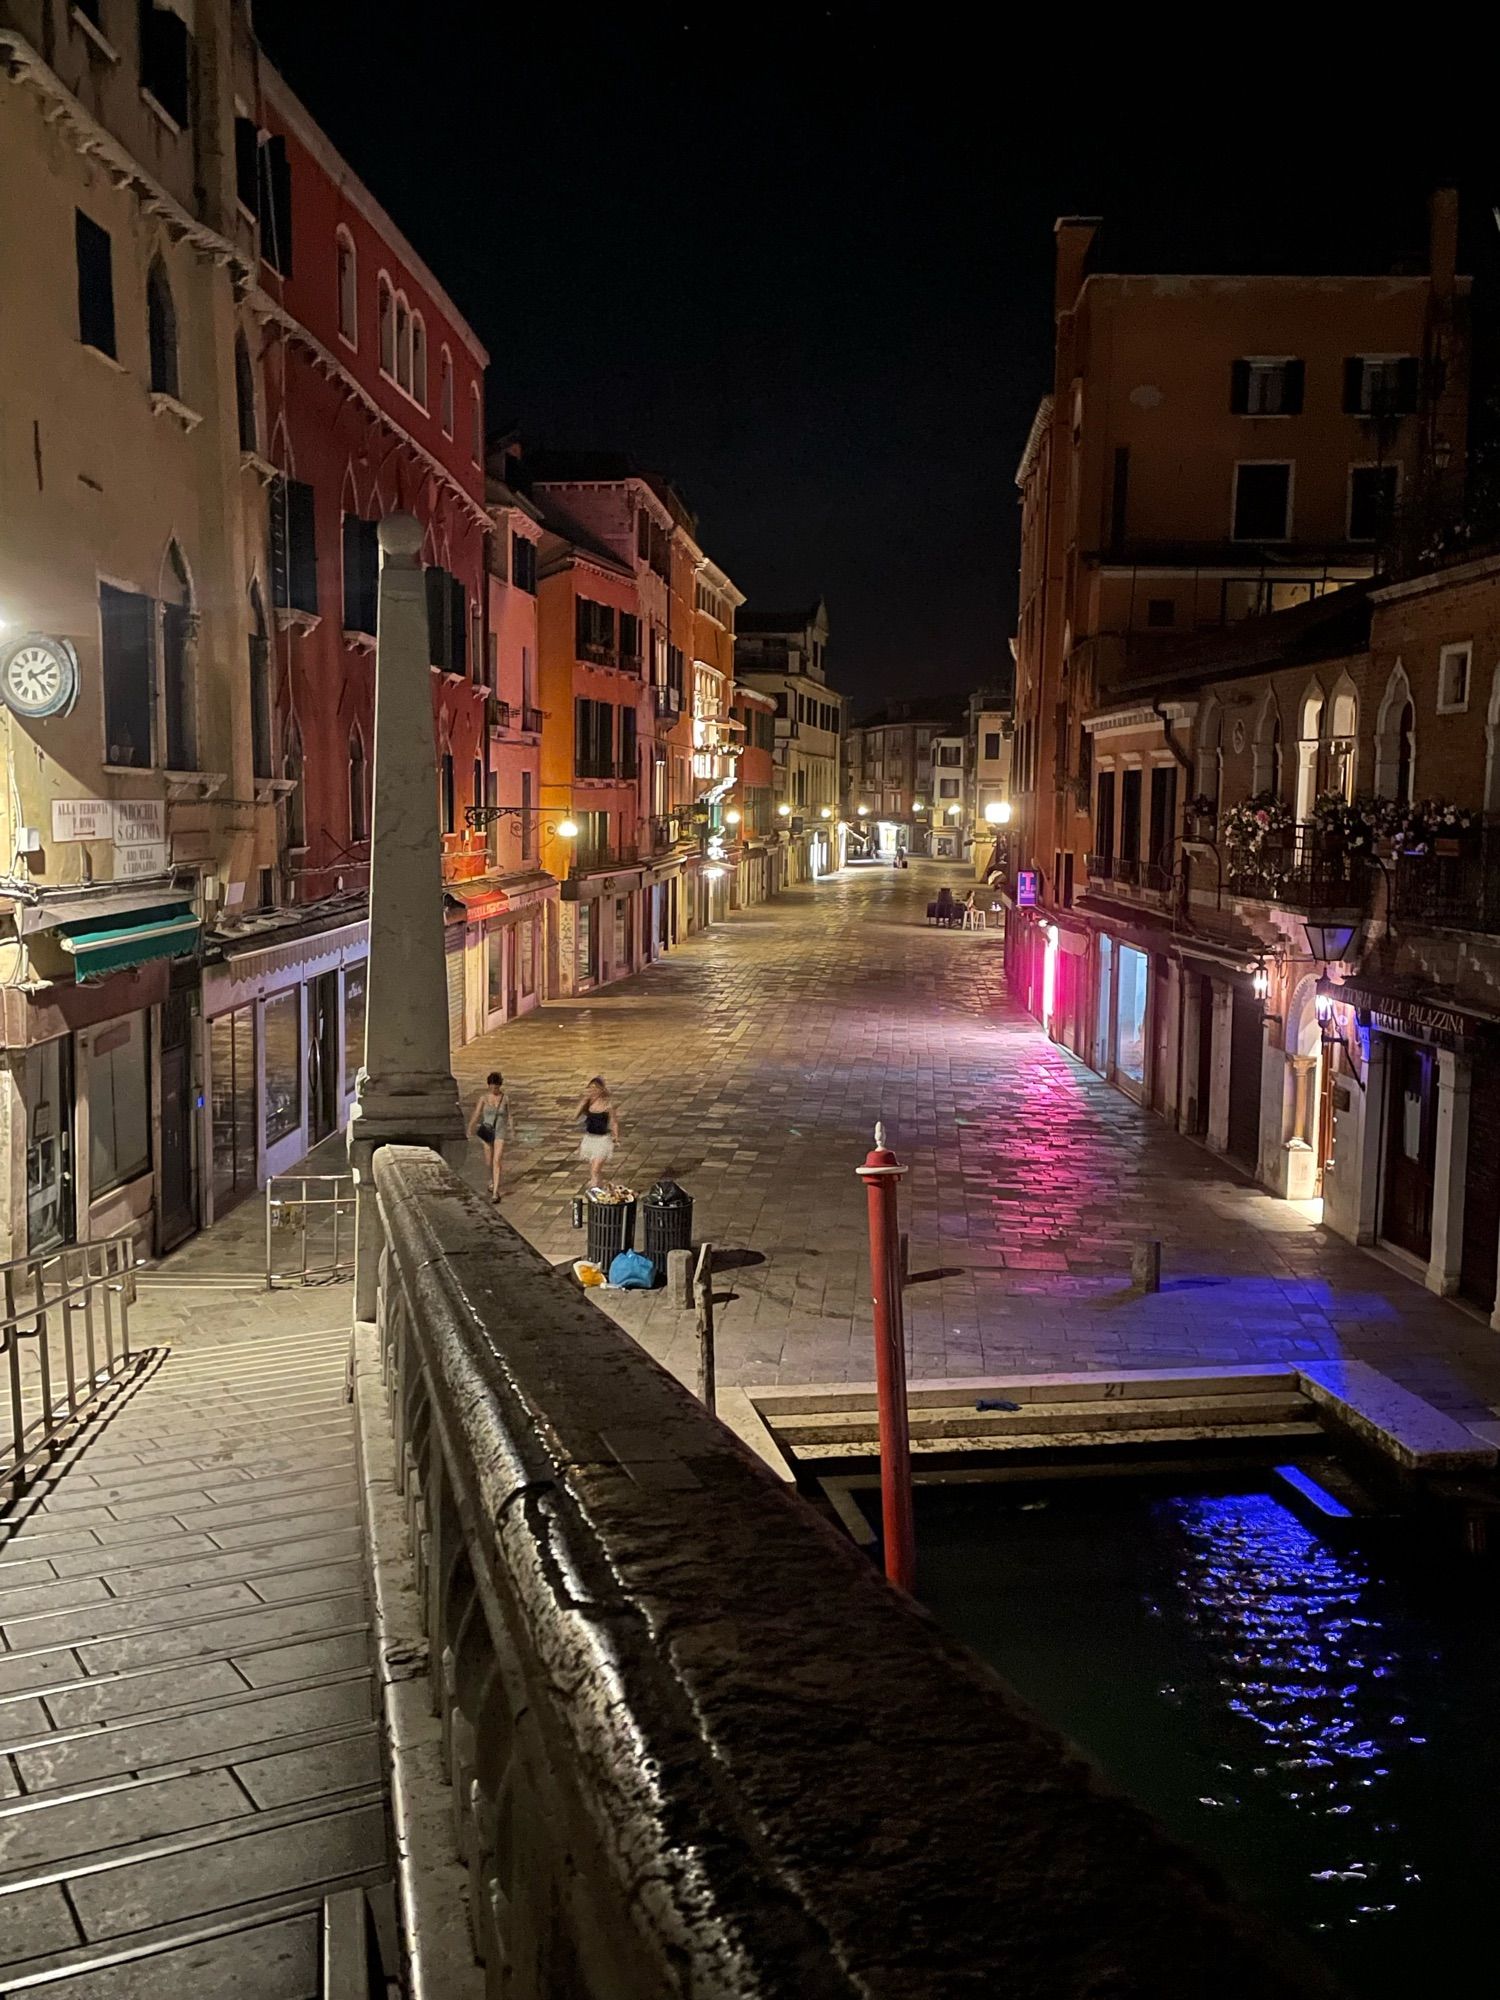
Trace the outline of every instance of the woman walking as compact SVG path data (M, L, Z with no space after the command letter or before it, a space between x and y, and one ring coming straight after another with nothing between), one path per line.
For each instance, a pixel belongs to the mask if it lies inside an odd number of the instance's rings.
M587 1186L594 1189L601 1185L602 1171L612 1157L618 1135L618 1121L605 1080L597 1075L590 1080L578 1108L577 1115L584 1127L579 1156L589 1165L591 1177Z
M495 1071L487 1076L485 1089L476 1100L467 1127L468 1137L478 1137L484 1149L491 1200L498 1204L505 1144L510 1132L510 1113L501 1072Z

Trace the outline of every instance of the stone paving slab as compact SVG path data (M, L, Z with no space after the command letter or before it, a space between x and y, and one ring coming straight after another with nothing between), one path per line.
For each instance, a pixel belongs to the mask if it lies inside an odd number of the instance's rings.
M1464 1421L1485 1420L1500 1401L1500 1341L1483 1320L1321 1228L1312 1209L1281 1202L1126 1098L1049 1040L1006 992L1001 936L929 930L923 908L954 868L919 862L906 871L850 871L696 935L662 962L567 1009L543 1009L467 1045L455 1057L466 1100L493 1066L504 1070L515 1122L501 1211L553 1261L570 1264L583 1250L568 1209L582 1178L570 1112L590 1074L608 1077L621 1119L621 1148L610 1171L642 1192L662 1173L678 1178L696 1199L695 1232L729 1253L716 1281L719 1380L747 1386L872 1379L864 1193L854 1174L880 1117L908 1171L901 1195L913 1282L905 1297L912 1375L953 1376L1357 1358ZM696 1365L691 1323L663 1294L603 1292L595 1300L686 1381ZM1164 1287L1143 1298L1129 1284L1131 1248L1148 1235L1164 1241Z
M205 1239L197 1242L194 1285L177 1283L172 1262L141 1278L131 1337L159 1358L0 1528L0 1767L0 1991L15 1977L46 1978L40 1990L92 2000L221 1995L250 2000L310 2000L318 1991L318 1921L323 1895L352 1884L378 1885L390 1876L383 1775L377 1754L369 1625L351 1407L345 1402L349 1288L268 1295L231 1270L205 1284Z

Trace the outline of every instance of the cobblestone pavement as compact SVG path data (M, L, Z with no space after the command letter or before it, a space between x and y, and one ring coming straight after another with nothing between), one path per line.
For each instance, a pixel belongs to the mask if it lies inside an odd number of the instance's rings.
M953 868L919 863L907 871L856 869L732 917L637 976L580 1001L551 1005L457 1052L466 1095L497 1065L512 1093L519 1131L508 1160L503 1213L553 1260L577 1258L583 1239L570 1228L569 1198L583 1184L572 1112L586 1078L602 1071L617 1096L623 1138L613 1171L642 1191L660 1174L676 1175L696 1198L695 1233L729 1253L717 1289L720 1379L750 1385L872 1378L864 1198L854 1174L880 1117L909 1171L902 1196L914 1280L906 1298L912 1372L925 1376L1249 1361L1346 1353L1366 1359L1440 1405L1479 1419L1500 1399L1500 1339L1483 1322L1316 1225L1307 1211L1260 1193L1222 1162L1139 1109L1048 1040L1005 993L1000 935L937 931L924 925L924 906ZM693 1327L662 1295L608 1293L600 1301L669 1367L692 1379ZM1149 1235L1164 1240L1164 1289L1140 1298L1128 1286L1131 1245Z
M319 1923L325 1894L389 1877L384 1784L377 1732L351 1410L344 1398L351 1288L267 1295L251 1275L261 1265L261 1205L253 1202L140 1283L131 1347L155 1351L94 1426L0 1526L0 1986L51 1972L39 1990L74 2000L311 1999L320 1992Z

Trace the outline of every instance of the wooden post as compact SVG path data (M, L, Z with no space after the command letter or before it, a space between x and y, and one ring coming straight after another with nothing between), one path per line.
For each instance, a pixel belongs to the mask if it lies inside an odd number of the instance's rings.
M697 1393L709 1412L716 1414L714 1301L712 1283L713 1245L706 1243L701 1246L694 1281L698 1346L698 1376Z

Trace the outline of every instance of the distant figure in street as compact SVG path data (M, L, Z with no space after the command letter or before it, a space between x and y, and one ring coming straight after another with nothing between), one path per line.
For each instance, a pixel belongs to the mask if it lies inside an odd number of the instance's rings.
M495 1071L487 1076L485 1089L475 1101L467 1127L468 1137L478 1137L484 1149L491 1199L498 1204L505 1143L510 1131L510 1112L501 1072Z
M936 903L936 919L940 926L948 926L959 920L960 912L950 887L946 883L940 887Z
M618 1135L618 1121L605 1080L598 1075L590 1080L578 1108L577 1115L583 1127L579 1156L590 1166L589 1188L601 1186L602 1171L612 1157Z

